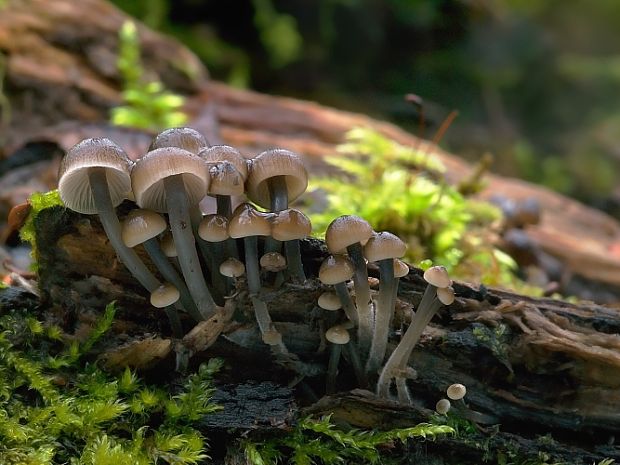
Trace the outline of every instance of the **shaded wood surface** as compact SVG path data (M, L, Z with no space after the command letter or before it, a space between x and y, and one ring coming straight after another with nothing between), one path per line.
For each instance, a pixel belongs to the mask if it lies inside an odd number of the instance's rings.
M288 284L279 289L266 288L263 296L288 348L298 356L301 363L315 370L301 381L295 369L274 359L261 341L244 284L239 283L237 296L229 302L231 312L219 316L218 336L211 346L194 350L193 363L217 355L227 360L222 383L269 382L295 386L294 396L307 414L334 411L335 419L358 427L398 427L427 414L449 385L458 381L468 386L467 405L463 414L486 428L501 423L501 435L480 431L488 440L514 442L513 436L519 436L534 451L538 435L551 434L557 443L556 453L569 443L586 455L574 463L591 463L591 457L620 458L620 453L610 442L620 431L620 311L591 303L572 304L558 300L530 298L497 290L479 289L463 283L455 283L456 303L441 311L426 330L410 361L419 376L409 384L417 400L416 408L407 408L378 399L365 390L316 400L324 395L324 375L327 359L322 333L335 320L316 306L316 299L326 288L316 280L318 266L327 253L322 242L313 240L303 242L304 265L311 278L303 285ZM153 350L152 363L142 368L149 370L173 366L174 350L164 313L146 305L147 297L118 262L95 217L82 216L60 208L47 209L38 217L40 286L47 318L61 324L70 333L86 334L104 305L115 298L121 307L112 334L98 350L104 358L120 346L147 358L154 339L169 341L165 355ZM398 341L396 330L409 322L411 309L418 304L425 285L419 270L413 269L401 283L390 345L392 349ZM354 377L345 366L339 380L340 390L355 390ZM184 318L186 332L192 331L193 323ZM469 443L470 452L480 450ZM377 276L377 270L371 267L371 276Z

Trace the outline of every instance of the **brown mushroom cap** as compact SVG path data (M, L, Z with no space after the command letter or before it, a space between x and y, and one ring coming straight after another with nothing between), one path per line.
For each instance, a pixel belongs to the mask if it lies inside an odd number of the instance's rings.
M222 145L218 145L209 147L202 150L197 154L208 163L211 164L223 161L226 161L233 164L242 177L244 182L247 178L248 174L248 162L238 150L230 146Z
M317 301L319 307L325 310L332 311L336 311L343 307L342 306L340 299L336 293L332 292L323 292L319 297Z
M244 203L235 209L232 217L229 222L228 231L231 238L241 238L249 236L269 236L271 232L271 226L269 222L269 215L257 210L248 203Z
M440 399L436 404L436 409L437 413L444 415L447 414L450 409L451 405L450 401L447 399Z
M353 244L358 243L365 245L372 235L373 231L369 223L363 219L359 217L351 215L344 215L333 220L327 228L325 238L326 244L330 252L336 254L345 253L347 247Z
M351 279L354 273L354 265L346 256L340 255L333 255L326 258L321 265L319 271L319 280L323 283L329 285L337 284Z
M116 207L131 194L131 188L130 171L132 163L125 152L111 140L104 138L93 138L84 140L71 148L63 158L60 165L58 188L60 196L67 208L83 214L93 214L97 213L88 175L89 168L105 168L112 206Z
M231 257L222 262L219 268L219 272L223 275L228 277L235 278L245 275L245 264L238 259Z
M216 214L210 214L203 217L199 225L198 232L199 237L208 242L220 242L229 238L228 229L228 220L225 216Z
M121 237L126 246L131 248L143 243L155 237L167 229L167 223L163 216L153 211L144 209L136 209L129 212L122 223Z
M287 241L305 238L311 234L311 223L309 218L304 214L298 210L294 209L288 209L276 213L272 219L272 227L271 234L274 239L281 241Z
M278 331L274 329L267 329L263 335L262 333L262 339L265 344L270 345L278 345L282 343L282 334Z
M261 267L270 272L276 272L281 271L285 269L287 265L286 259L281 253L277 252L268 252L261 256L259 263Z
M454 383L456 384L453 384L448 387L446 392L449 399L455 400L459 400L463 398L466 394L466 387L462 384L458 383Z
M196 205L207 193L209 182L208 166L202 159L183 149L174 147L165 147L153 150L137 161L131 172L131 182L136 202L140 207L162 212L167 210L165 191L163 180L167 177L175 175L182 175L190 205Z
M395 258L394 263L394 277L397 278L401 278L407 276L409 272L409 266L403 261Z
M226 160L210 165L209 172L211 180L208 193L212 195L218 195L239 196L244 193L244 180L242 176L234 165Z
M426 270L423 276L426 281L430 284L438 288L445 288L451 285L452 282L449 276L445 267L441 266L433 266Z
M326 331L325 336L328 341L333 344L343 345L348 343L350 340L350 335L347 329L344 325L338 325L331 327Z
M197 154L204 148L208 146L208 143L203 135L194 129L185 127L167 129L157 135L152 142L149 151L165 147L174 147L181 148L190 152L193 154Z
M268 183L269 179L276 176L284 176L287 188L289 204L297 198L306 190L308 182L308 175L300 156L287 150L281 149L273 149L261 153L258 156L251 160L249 173L246 184L248 197L257 204L265 208L269 208L271 202Z
M180 297L180 293L176 287L169 283L164 283L152 292L150 296L150 301L153 306L158 308L162 308L174 304Z
M454 302L455 298L455 294L453 289L451 286L443 288L438 288L437 291L437 297L440 302L444 305L450 305Z
M374 262L386 259L400 258L405 254L407 247L405 243L397 236L389 232L380 232L372 235L364 247L364 255L369 262Z

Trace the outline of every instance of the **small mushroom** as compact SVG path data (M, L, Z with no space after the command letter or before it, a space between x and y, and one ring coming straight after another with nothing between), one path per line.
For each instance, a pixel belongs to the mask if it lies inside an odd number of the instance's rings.
M346 215L337 218L331 222L326 231L325 238L326 244L331 254L341 254L347 252L354 265L355 272L353 276L355 291L355 299L358 317L358 342L362 357L365 361L370 349L373 331L374 318L368 281L368 274L362 248L370 238L373 232L372 228L368 222L356 216Z
M114 209L131 193L130 171L132 163L123 150L109 139L95 138L82 141L70 149L62 160L60 167L58 188L60 196L67 207L74 211L85 214L98 214L107 237L122 262L144 287L151 293L161 285L133 250L124 244L121 237L121 225Z
M424 329L442 305L450 304L454 299L453 291L442 292L440 298L436 290L443 288L448 288L452 283L445 268L441 266L433 266L424 273L424 278L428 284L417 310L400 342L389 358L381 372L377 385L377 393L380 397L388 398L391 381L393 377L400 378L399 373L404 372L413 349L419 340ZM410 399L405 383L397 383L399 400L404 403Z
M134 248L141 243L151 259L165 280L172 284L176 288L180 295L180 300L185 310L199 322L201 319L200 315L185 283L179 275L162 250L156 238L158 235L167 230L167 224L163 216L151 210L140 209L136 209L129 212L122 223L122 238L124 243L127 247Z
M394 277L395 258L401 257L405 254L407 246L401 239L389 232L374 233L364 247L364 254L369 262L378 262L380 271L380 284L378 301L376 307L375 322L370 351L366 366L366 374L373 375L381 365L385 356L389 333L389 325L394 313L395 299L394 288L398 286L398 280Z
M245 274L245 265L239 260L235 258L231 257L222 262L219 268L219 272L223 275L230 278L239 278Z
M208 146L208 142L202 134L194 129L187 127L178 127L164 130L155 137L149 148L150 151L160 148L169 147L175 147L183 149L193 154L197 154L203 149Z
M330 359L329 359L326 377L326 392L329 394L334 393L336 389L336 381L338 370L338 366L341 356L342 346L348 344L350 341L350 335L345 325L337 325L328 329L325 334L327 341L331 343Z
M311 223L308 217L298 210L294 209L287 209L278 212L273 216L271 234L273 238L284 243L287 262L289 267L289 272L292 277L302 282L306 280L301 257L300 240L311 234Z
M259 295L261 288L258 254L258 236L269 236L271 229L267 215L258 211L247 203L237 207L229 223L229 233L232 238L243 238L245 249L245 262L248 287L253 305L257 322L264 342L268 344L275 339L269 335L273 331L277 331L274 327L266 305ZM281 341L275 345L283 352L288 352Z
M351 279L354 273L354 267L351 261L345 255L329 255L322 263L319 270L319 280L324 284L333 285L336 292L340 300L345 313L349 319L354 325L358 325L358 316L357 312L347 288L346 282Z
M323 292L319 297L317 301L319 307L325 310L332 311L336 311L342 308L342 304L337 294L332 292Z
M467 391L465 385L458 383L450 385L447 389L446 393L449 399L454 400L462 400L465 396Z
M206 254L205 259L210 261L210 270L219 270L220 266L225 258L224 243L229 240L235 241L228 235L228 218L219 214L210 214L203 217L198 228L198 235L201 240L207 242L210 247ZM231 282L223 280L220 273L214 272L211 276L212 283L215 290L222 295L226 295L230 290ZM236 247L235 248L235 253L229 256L233 258L237 258Z
M198 203L206 194L209 184L209 180L206 163L200 158L185 150L173 147L166 147L153 150L137 161L131 172L131 180L136 202L140 207L168 213L172 233L178 254L179 263L188 288L201 316L206 320L216 313L216 304L205 282L196 248L190 216L190 209L196 207Z
M265 270L269 272L278 272L286 269L287 263L286 259L281 253L277 252L269 252L262 255L259 262L261 267Z
M451 405L450 401L449 400L444 398L445 399L440 399L436 404L435 410L440 414L442 415L446 415L450 409Z

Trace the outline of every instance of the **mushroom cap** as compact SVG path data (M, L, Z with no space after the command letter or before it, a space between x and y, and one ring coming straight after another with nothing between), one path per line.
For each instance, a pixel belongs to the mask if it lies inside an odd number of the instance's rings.
M219 272L223 275L232 278L236 278L245 275L245 267L244 263L234 257L230 257L222 262L219 268Z
M220 242L229 238L228 229L228 220L225 216L216 214L210 214L203 217L198 228L198 234L200 238L208 242Z
M325 336L328 341L333 344L343 345L348 343L350 340L350 335L348 329L343 325L337 325L331 327L326 331Z
M259 262L261 267L270 272L276 272L284 270L286 268L287 264L286 258L279 252L268 252L262 255Z
M166 198L163 179L177 174L182 176L190 205L197 205L206 194L209 186L209 175L206 162L199 157L183 149L174 147L166 147L153 150L137 161L131 172L131 182L136 202L140 207L162 212L167 212Z
M232 217L229 222L228 231L231 238L241 238L251 236L269 236L271 232L271 226L269 222L269 215L257 210L248 203L245 203L238 206L235 210Z
M317 301L319 307L325 310L332 311L336 311L343 307L342 306L341 302L337 294L333 292L323 292L319 297Z
M447 414L450 409L451 405L450 401L447 399L440 399L436 404L435 410L440 414L444 415Z
M358 243L365 245L372 235L373 231L369 223L363 219L359 217L351 215L344 215L333 220L327 228L325 238L326 244L330 252L335 254L344 253L347 247L353 244Z
M450 286L452 282L445 267L443 266L432 266L425 271L423 276L426 281L430 284L438 288L444 288Z
M132 163L125 152L118 145L106 138L90 138L82 141L71 148L62 159L59 170L59 176L58 188L60 196L67 208L83 214L93 214L97 213L88 175L88 168L105 168L106 176L112 204L115 207L131 194L131 187L130 172Z
M227 161L222 161L214 164L210 164L209 172L210 178L209 194L216 195L241 196L244 192L244 180L242 176L235 166L235 165Z
M287 241L305 238L311 234L311 228L312 230L310 219L300 211L295 209L288 209L275 213L272 219L272 225L271 234L274 239L281 241Z
M323 283L329 285L337 284L351 279L354 273L354 265L346 256L340 255L331 255L324 260L321 265L319 271L319 280Z
M180 293L176 287L169 283L164 283L153 291L150 296L150 301L153 306L158 308L162 308L175 303L180 297Z
M156 136L149 147L149 151L165 147L174 147L181 148L190 152L193 154L198 154L203 148L208 147L208 142L202 134L196 130L188 127L178 127L164 130Z
M284 176L287 188L289 204L297 198L306 190L308 182L308 175L302 160L300 156L290 151L282 149L271 149L263 152L251 160L249 173L246 184L248 197L257 204L265 208L269 208L271 203L268 180L276 176Z
M143 243L155 237L167 229L167 223L163 216L151 210L141 209L136 209L129 212L122 223L121 237L125 245L131 248Z
M367 242L364 247L364 255L369 262L374 262L386 259L400 258L406 253L407 246L399 237L389 232L383 231L385 232L374 233Z
M443 288L438 288L437 291L437 297L440 302L444 305L450 305L454 302L455 298L455 294L453 289L451 286Z
M209 164L225 161L233 164L242 177L244 182L248 176L248 161L236 148L225 145L215 145L215 146L204 148L197 154Z
M173 238L172 234L168 231L162 237L160 242L160 246L164 254L168 257L177 257L176 245Z
M397 278L401 278L407 276L409 272L409 266L403 261L395 258L394 263L394 277Z
M262 339L265 344L270 345L277 345L281 343L282 341L282 334L278 331L274 329L269 329L262 335Z
M463 398L466 394L466 387L462 384L458 383L454 383L456 384L453 384L448 387L446 392L449 399L455 400L459 400Z

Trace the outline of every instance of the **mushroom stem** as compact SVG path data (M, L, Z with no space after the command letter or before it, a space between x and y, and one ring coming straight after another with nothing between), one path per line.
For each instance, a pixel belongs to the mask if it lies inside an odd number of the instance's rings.
M375 317L375 324L370 351L366 366L366 373L371 376L374 375L381 365L385 356L389 333L389 326L394 310L394 286L397 285L394 276L394 262L393 258L379 260L380 276L380 283L379 294Z
M355 306L351 297L348 290L347 286L345 282L341 282L333 285L334 289L340 300L343 309L346 315L353 324L357 327L358 321L358 317Z
M89 181L93 194L95 205L98 210L99 217L105 232L113 248L118 255L122 263L127 267L130 272L148 292L152 292L160 286L159 282L146 266L133 249L126 246L122 240L121 229L121 225L111 201L106 172L105 168L89 168L88 173ZM165 311L169 318L173 333L177 331L182 333L182 329L179 329L180 325L180 320L177 311L171 306L166 306Z
M365 374L360 360L358 351L355 344L352 339L345 347L346 353L349 358L351 364L353 368L359 388L366 389L368 381Z
M229 219L231 218L232 214L232 206L231 197L228 195L223 195L217 194L216 197L217 214L221 215Z
M302 263L301 256L300 243L298 239L294 239L296 240L284 241L286 257L288 266L288 272L290 276L299 281L304 282L306 278Z
M285 176L274 176L268 180L268 184L270 196L270 202L271 210L273 213L288 209L288 193Z
M182 324L177 311L171 306L166 306L164 310L170 322L172 334L174 338L179 339L183 338L183 331Z
M189 210L189 204L182 175L173 175L164 179L164 183L167 206L172 233L177 249L180 265L189 290L203 319L206 320L216 313L216 305L206 285L196 248Z
M374 323L371 305L370 289L368 281L368 273L362 247L360 243L356 243L347 247L347 252L353 263L355 271L353 277L355 292L355 298L358 316L358 340L360 352L363 360L367 357L371 344Z
M160 283L149 270L133 249L129 248L123 243L121 233L121 225L113 207L110 197L105 168L89 168L88 173L89 181L93 194L94 201L104 230L112 246L122 262L136 278L147 291L152 292L159 287Z
M405 368L414 347L419 340L423 331L442 304L436 297L437 288L429 284L425 290L423 297L408 328L400 342L387 361L380 375L377 385L377 392L380 397L388 398L391 380L400 369L401 373Z
M412 401L407 385L407 379L404 377L396 377L395 381L396 383L397 391L399 402L406 405L411 405Z
M333 394L336 390L336 380L338 372L338 365L340 360L342 349L342 344L337 344L331 343L330 357L329 359L326 377L326 394Z
M246 276L249 290L257 321L263 340L268 331L272 331L277 332L269 314L266 304L260 299L259 294L261 289L260 276L260 270L258 258L258 243L257 236L246 236L244 239ZM281 353L287 354L288 351L281 340L275 345Z
M179 290L180 296L180 301L184 309L198 322L203 319L197 309L196 305L192 299L185 283L176 270L162 251L156 238L151 238L142 244L151 259L165 280L171 283Z

